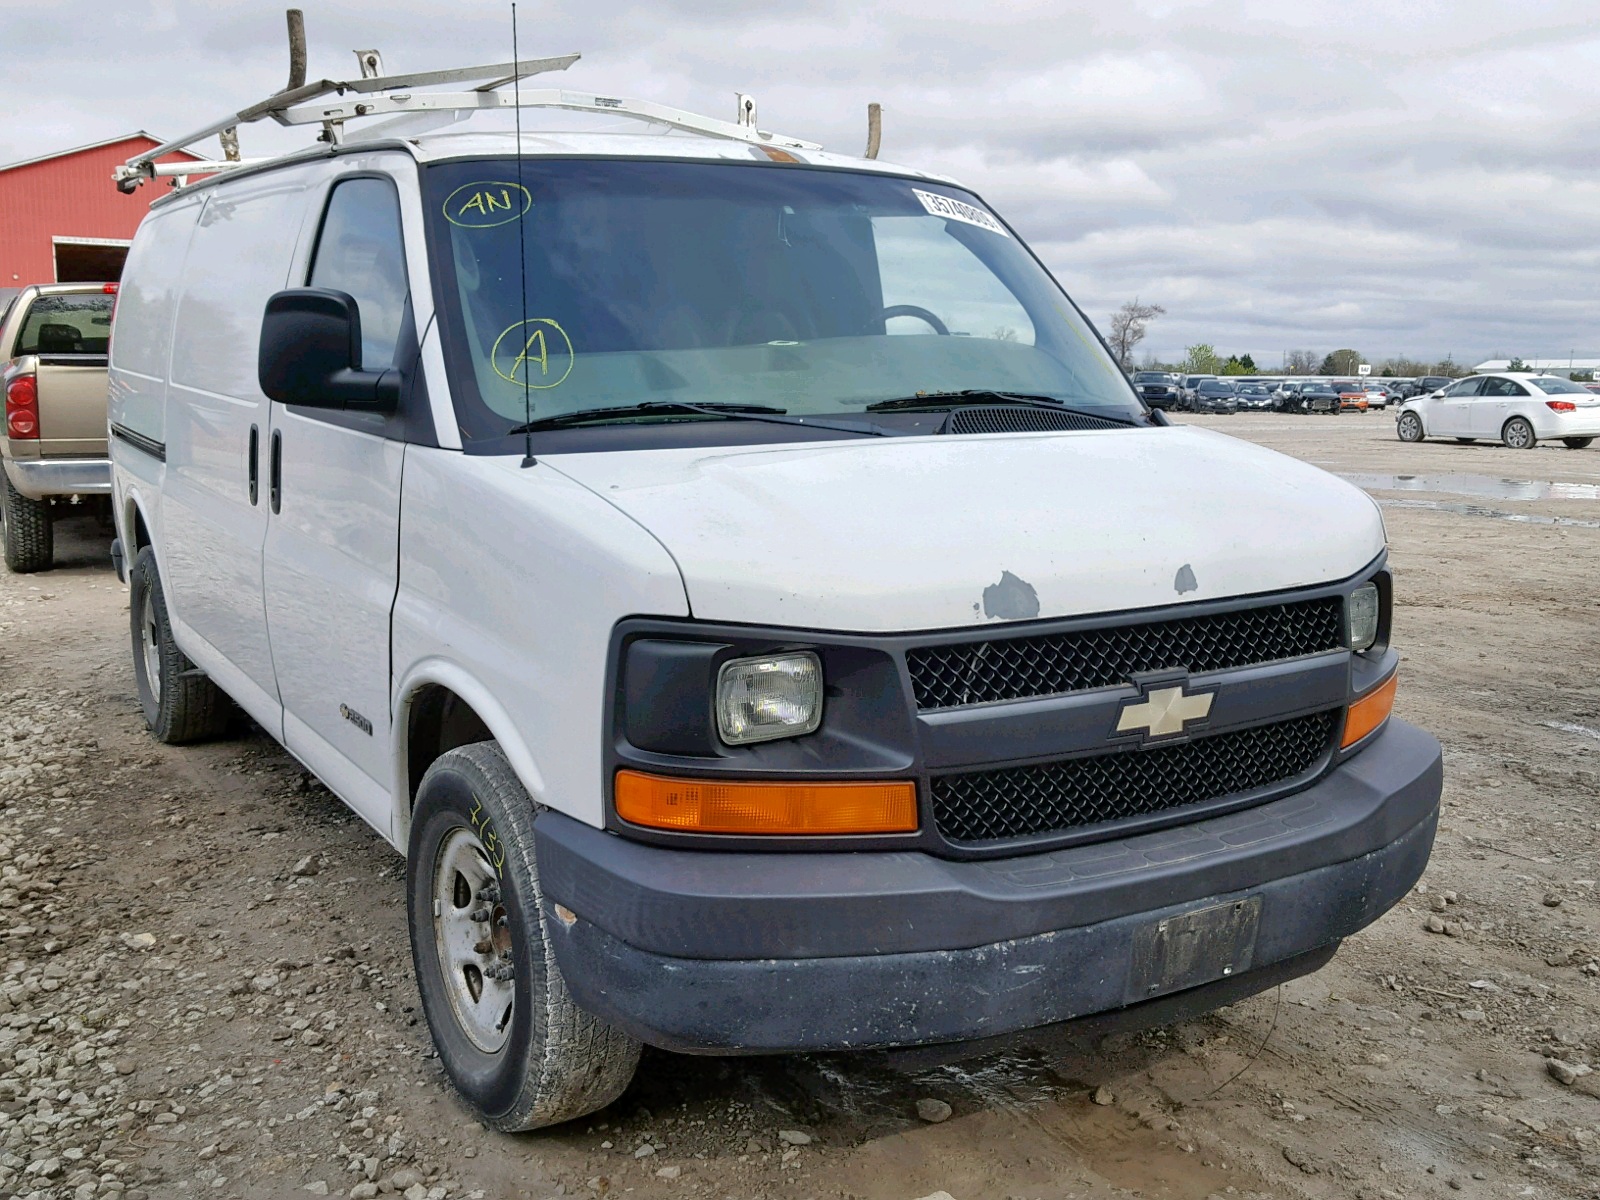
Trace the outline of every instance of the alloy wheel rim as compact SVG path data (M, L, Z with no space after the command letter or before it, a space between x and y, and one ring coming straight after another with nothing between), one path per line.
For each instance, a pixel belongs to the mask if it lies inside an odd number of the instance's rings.
M514 974L511 932L497 874L480 839L467 827L456 827L445 836L436 854L433 875L434 944L447 995L458 1027L478 1050L491 1055L501 1050L509 1036L514 1004Z
M1507 439L1514 448L1523 448L1528 444L1527 428L1520 423L1513 423L1507 434Z
M1419 428L1419 421L1413 416L1409 414L1402 420L1402 424L1406 440L1417 440L1417 435Z
M153 695L159 699L162 680L161 658L152 595L146 591L141 608L140 629L141 650L147 680Z

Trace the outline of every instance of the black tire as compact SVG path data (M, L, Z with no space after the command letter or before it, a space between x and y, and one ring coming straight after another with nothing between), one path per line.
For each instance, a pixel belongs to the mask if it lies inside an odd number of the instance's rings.
M53 561L53 522L48 501L31 499L18 493L8 477L3 478L3 492L0 496L0 535L3 539L5 563L9 570L19 575L49 569ZM0 477L5 474L0 467Z
M154 551L148 546L139 550L130 573L130 629L137 691L148 728L158 741L167 744L179 744L217 737L226 732L234 710L231 700L183 654L174 642Z
M1424 439L1425 433L1420 417L1413 412L1405 412L1400 415L1397 421L1396 429L1399 440L1410 443L1420 442Z
M1538 438L1532 426L1524 417L1513 417L1504 424L1502 431L1502 441L1505 446L1514 449L1533 449L1537 444Z
M482 742L449 751L433 763L419 785L409 840L407 871L408 912L415 971L422 1003L442 1065L463 1098L490 1127L507 1132L533 1129L576 1119L606 1107L626 1089L637 1067L640 1044L577 1006L570 995L549 942L547 920L552 918L539 885L533 829L535 807L497 744ZM482 913L483 940L495 943L481 957L482 966L444 963L453 939L440 937L440 926ZM476 882L452 867L462 847L479 855L482 878ZM509 988L490 992L484 977L510 967ZM478 1004L482 994L495 1006L464 1017L457 1004ZM509 996L509 1016L486 1025L504 1002ZM448 897L436 908L441 886ZM498 1046L479 1043L501 1037ZM471 990L475 970L478 991Z
M1567 437L1562 439L1563 444L1569 449L1580 450L1588 447L1596 440L1592 437Z

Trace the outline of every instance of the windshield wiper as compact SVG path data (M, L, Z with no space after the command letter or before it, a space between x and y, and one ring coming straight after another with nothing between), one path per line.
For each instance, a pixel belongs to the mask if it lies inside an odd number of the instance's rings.
M1119 415L1070 407L1048 396L1010 393L984 389L968 389L959 391L931 393L876 402L865 407L867 412L910 411L938 411L974 405L997 404L1038 408L1135 427L1135 420Z
M873 425L821 420L787 415L787 410L771 406L717 402L695 403L679 401L648 401L634 404L556 414L513 427L505 435L509 436L635 417L690 413L726 419L742 419L887 437L888 431Z

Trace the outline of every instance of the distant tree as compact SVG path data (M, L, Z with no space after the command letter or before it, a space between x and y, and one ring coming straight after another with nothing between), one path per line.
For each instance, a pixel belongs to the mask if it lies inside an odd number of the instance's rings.
M1435 364L1428 374L1452 378L1458 378L1464 376L1467 372L1461 367L1456 364L1451 356L1447 355L1444 359Z
M1008 326L999 326L994 329L991 334L991 338L998 341L1011 342L1015 342L1019 340L1017 330Z
M1526 363L1519 357L1514 357L1510 360L1506 369L1509 372L1524 372L1530 370Z
M1133 356L1135 348L1145 338L1149 322L1165 312L1162 306L1154 304L1143 304L1137 298L1125 303L1111 316L1108 342L1120 365L1126 371L1133 370Z
M1324 375L1354 375L1360 362L1365 361L1359 351L1352 349L1339 349L1330 353L1323 358L1317 373Z
M1255 373L1258 369L1252 357L1248 352L1237 357L1238 361L1247 373Z
M1213 345L1201 343L1188 346L1181 367L1186 373L1197 374L1216 374L1221 363Z
M1308 375L1314 373L1320 358L1311 350L1296 350L1288 353L1285 362L1287 373L1295 375Z
M1389 357L1375 369L1377 374L1388 377L1418 377L1434 373L1431 364L1411 359L1404 355Z
M1223 375L1246 375L1256 373L1257 369L1252 357L1248 353L1240 355L1230 355L1227 360L1223 363L1219 373Z

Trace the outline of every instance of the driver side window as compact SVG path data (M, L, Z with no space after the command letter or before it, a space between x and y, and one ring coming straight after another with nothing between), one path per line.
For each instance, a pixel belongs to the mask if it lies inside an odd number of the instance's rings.
M353 297L358 304L362 338L362 370L381 371L394 367L396 347L409 293L398 196L393 183L383 178L363 177L339 182L332 191L316 250L308 286L342 291Z
M1035 329L1025 309L1004 285L971 251L946 232L943 222L912 216L883 216L872 219L873 233L878 253L884 306L887 310L902 306L923 310L937 316L952 335L1035 344ZM899 314L886 321L885 330L889 335L937 333L923 317Z
M1447 388L1444 394L1445 398L1463 398L1477 395L1482 385L1485 381L1480 378L1471 378L1459 381Z

